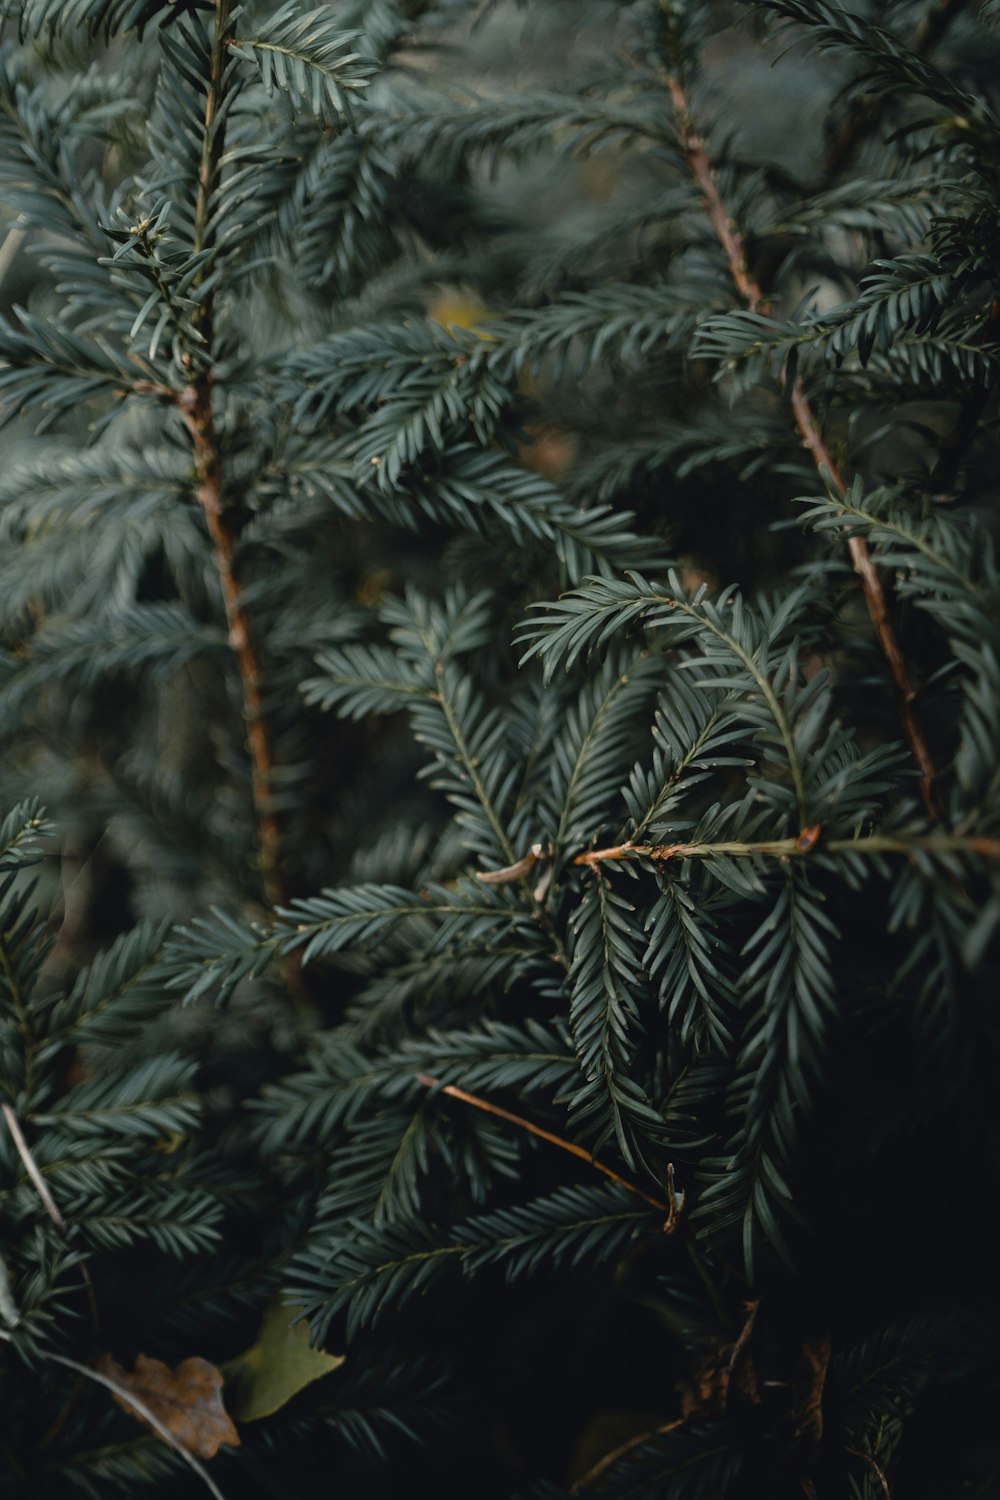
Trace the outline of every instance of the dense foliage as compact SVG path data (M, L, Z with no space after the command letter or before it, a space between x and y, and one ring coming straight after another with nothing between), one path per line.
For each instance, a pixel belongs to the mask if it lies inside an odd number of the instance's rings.
M992 1400L997 1288L989 1233L998 1162L996 982L1000 873L1000 593L994 543L1000 291L1000 12L955 0L762 0L347 0L317 9L215 0L5 0L0 78L3 214L0 406L8 424L0 496L0 1250L0 1493L18 1496L391 1494L669 1499L990 1495L1000 1473ZM112 1399L137 1356L217 1366L241 1442L213 1455L142 1427ZM248 1398L245 1350L271 1360L277 1304L345 1362Z

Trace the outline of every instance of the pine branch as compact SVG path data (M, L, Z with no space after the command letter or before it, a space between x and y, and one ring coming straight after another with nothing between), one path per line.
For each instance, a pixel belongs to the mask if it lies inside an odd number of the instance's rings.
M454 1265L471 1275L493 1265L501 1267L510 1282L546 1266L550 1272L592 1262L606 1266L649 1221L649 1208L633 1207L628 1194L617 1185L563 1187L525 1204L497 1209L460 1221L444 1232L415 1218L376 1228L357 1220L348 1224L352 1237L330 1240L327 1234L293 1261L291 1294L311 1305L311 1320L321 1336L335 1312L346 1309L348 1339L381 1320L388 1311L400 1308L417 1293L426 1293Z
M194 454L197 484L196 492L212 541L228 627L228 641L237 663L242 689L246 742L251 764L251 791L256 820L261 881L270 906L284 905L286 893L281 871L281 832L272 803L274 766L270 731L263 707L261 663L244 594L235 567L237 540L225 501L222 449L213 411L213 378L214 288L201 296L192 321L202 340L206 363L197 370L189 386L177 397L177 408L190 435ZM215 24L211 52L211 71L206 94L198 193L194 211L194 256L214 245L213 207L221 184L226 128L227 48L231 39L230 0L215 0ZM204 280L207 272L201 271L195 285Z
M766 303L763 290L749 270L744 242L727 211L703 137L696 127L688 94L680 78L665 72L661 75L675 109L680 147L701 193L711 226L725 254L734 284L750 313L758 313ZM884 589L866 541L854 534L848 538L848 552L860 578L872 623L899 695L900 712L906 737L921 775L921 789L927 813L935 822L940 815L934 788L935 769L915 703L916 694L890 616ZM840 494L847 492L845 483L827 447L800 377L793 379L790 394L791 408L802 439L819 471Z
M257 63L266 93L271 96L276 88L286 96L293 110L305 110L327 125L337 126L345 119L354 126L350 94L366 87L376 66L374 60L347 49L360 40L359 32L335 30L336 17L325 6L300 15L297 0L291 0L271 16L258 35L228 41L235 52Z

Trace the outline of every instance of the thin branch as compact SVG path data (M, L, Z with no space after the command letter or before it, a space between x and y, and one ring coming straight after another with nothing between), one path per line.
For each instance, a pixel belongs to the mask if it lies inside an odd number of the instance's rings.
M992 859L1000 859L1000 839L974 835L933 833L909 839L875 834L851 839L832 839L821 842L818 826L814 825L793 838L755 842L724 841L663 844L638 844L630 840L614 846L586 851L574 857L574 865L594 868L607 863L645 858L661 864L674 859L745 858L769 857L783 860L807 857L818 847L831 854L892 855L912 856L916 854L942 855L952 853L974 855Z
M734 285L749 311L760 312L766 303L763 290L748 268L744 240L729 218L704 141L694 124L688 94L678 77L665 72L660 75L675 107L680 148L703 197L709 222L725 254ZM921 789L928 816L935 822L940 818L933 789L935 769L914 704L915 692L891 622L884 590L865 538L851 537L847 545L855 571L859 574L875 632L900 696L904 732L921 774ZM799 432L819 471L827 477L838 495L845 494L845 483L827 447L800 378L791 386L791 406Z
M447 1085L430 1075L418 1074L418 1082L494 1116L505 1120L577 1157L614 1182L640 1198L659 1212L667 1213L668 1219L663 1232L672 1233L679 1217L678 1196L672 1189L672 1167L670 1202L664 1202L653 1197L598 1160L587 1150L539 1127L530 1121L498 1106L489 1101L451 1085Z
M19 1156L52 1222L61 1229L65 1229L65 1222L57 1205L34 1160L13 1110L6 1102L2 1107L3 1115Z

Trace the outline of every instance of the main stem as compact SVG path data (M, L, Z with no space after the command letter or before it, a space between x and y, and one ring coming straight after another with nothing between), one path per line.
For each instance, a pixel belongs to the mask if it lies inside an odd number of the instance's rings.
M279 871L280 853L280 830L271 806L272 784L272 756L267 725L262 711L261 668L241 590L234 566L236 539L224 509L222 464L212 408L210 378L186 388L179 409L191 436L194 451L198 500L206 521L215 556L228 626L228 641L236 659L241 683L247 749L251 767L251 789L257 829L261 878L268 901L275 906L285 903L285 894Z
M273 759L267 722L263 713L261 665L235 563L238 538L226 509L222 452L213 409L214 287L201 300L192 321L203 341L197 361L189 357L191 381L178 398L178 409L192 439L197 483L196 494L209 531L225 609L229 641L240 676L247 749L251 767L251 789L256 825L260 874L267 901L276 907L286 900L280 872L280 830L272 806ZM216 0L216 20L205 109L199 177L194 216L194 253L210 249L214 236L211 222L213 205L220 181L225 143L225 118L223 113L231 9L230 0Z
M921 774L921 791L928 816L935 822L939 817L934 791L935 769L914 703L915 694L906 663L892 625L883 586L866 540L854 535L848 539L848 549L854 567L860 578L873 627L900 695L900 710L906 738ZM689 98L681 81L671 73L662 75L675 109L680 147L703 198L710 224L725 254L734 285L750 312L760 311L765 301L763 290L749 270L743 238L729 219L703 139L693 122ZM827 447L800 378L791 386L791 405L798 430L819 471L826 474L837 493L843 497L847 487Z

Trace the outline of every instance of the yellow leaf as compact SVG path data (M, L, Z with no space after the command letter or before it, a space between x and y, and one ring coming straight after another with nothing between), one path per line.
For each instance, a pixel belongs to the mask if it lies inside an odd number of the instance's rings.
M310 1347L308 1326L299 1309L275 1299L266 1309L257 1342L242 1355L227 1365L227 1401L238 1421L251 1422L273 1414L307 1386L340 1367L346 1358Z

